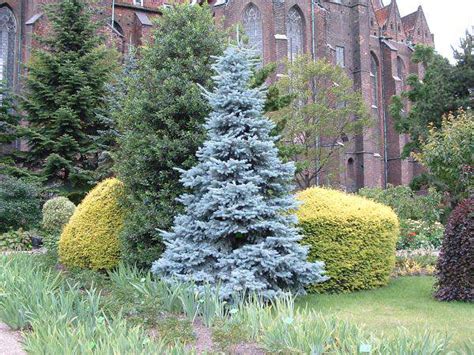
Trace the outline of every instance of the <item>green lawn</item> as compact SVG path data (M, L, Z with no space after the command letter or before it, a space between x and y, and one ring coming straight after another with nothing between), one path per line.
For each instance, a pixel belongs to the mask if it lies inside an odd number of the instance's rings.
M343 319L350 320L357 324L364 324L367 329L378 334L388 334L400 327L406 327L410 332L421 331L428 329L439 332L446 332L452 337L453 347L459 347L465 340L474 338L474 304L455 302L448 303L435 301L431 296L433 288L434 277L403 277L392 280L388 286L377 290L363 291L350 294L330 295L310 295L303 297L299 300L299 305L307 304L309 308L315 309L325 314L333 314Z

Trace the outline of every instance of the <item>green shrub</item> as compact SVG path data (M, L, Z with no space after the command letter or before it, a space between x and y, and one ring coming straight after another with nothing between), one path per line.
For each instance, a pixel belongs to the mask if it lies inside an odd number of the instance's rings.
M115 267L120 259L120 245L118 237L122 229L124 212L117 202L123 192L123 185L118 179L107 179L97 185L85 198L77 208L68 223L64 228L59 241L59 257L61 262L68 267L88 268L94 270L109 269Z
M47 201L43 206L42 213L43 213L42 226L43 230L49 233L60 234L65 224L67 223L74 212L76 207L70 200L65 197L57 197Z
M65 197L56 197L49 200L43 205L42 213L43 215L42 224L42 228L45 233L43 236L43 245L50 251L56 252L57 248L57 244L59 240L59 237L65 224L69 221L74 212L76 207L70 200Z
M416 220L420 220L428 222L434 222L439 221L443 212L442 199L442 195L431 188L425 195L418 195L407 186L390 186L386 189L378 188L363 188L358 191L359 195L363 196L375 201L391 207L397 214L400 220L409 219Z
M439 222L429 222L407 219L405 220L400 220L400 236L397 243L397 250L435 249L439 249L443 240L444 226Z
M0 233L6 232L11 229L17 229L22 228L26 230L35 225L40 219L40 199L38 187L23 180L9 176L0 175Z
M451 215L447 224L444 238L440 254L437 265L437 289L435 295L438 300L449 301L457 300L474 302L474 198L469 198L460 203L454 210Z
M334 190L319 188L310 188L297 194L297 199L302 203L297 212L299 222L303 235L302 243L309 246L309 261L321 260L325 262L327 274L330 278L328 281L308 287L310 292L347 292L383 286L387 284L395 263L395 246L399 231L399 226L397 217L391 208L358 196L350 195Z
M18 251L27 250L31 248L31 241L32 233L21 229L14 231L12 230L2 234L0 234L0 251Z

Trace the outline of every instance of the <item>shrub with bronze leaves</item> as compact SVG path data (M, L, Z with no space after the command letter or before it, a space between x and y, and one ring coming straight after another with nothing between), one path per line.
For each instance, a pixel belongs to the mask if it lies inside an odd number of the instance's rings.
M437 289L435 295L437 299L445 301L474 301L474 198L469 198L460 203L452 213L447 224L444 238L440 254L437 265Z
M308 261L319 260L325 262L326 274L330 279L320 284L309 286L309 292L350 292L358 290L376 288L387 284L395 263L395 247L399 231L398 218L391 208L359 196L349 195L339 191L320 188L311 188L297 193L297 197L301 202L301 207L296 211L303 236L302 243L310 246Z
M89 268L95 270L110 269L117 265L120 259L120 245L118 237L123 227L124 212L118 201L123 192L123 185L118 179L107 179L100 183L90 192L76 209L73 215L63 230L59 243L59 253L60 261L67 267Z

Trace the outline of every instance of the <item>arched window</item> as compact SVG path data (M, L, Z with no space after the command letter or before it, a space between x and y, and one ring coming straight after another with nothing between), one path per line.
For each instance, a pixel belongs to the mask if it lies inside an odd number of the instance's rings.
M303 17L300 10L295 6L289 10L287 18L287 28L288 50L288 57L291 62L299 55L304 52L304 24Z
M16 26L16 21L12 11L7 7L5 6L0 8L0 81L6 81L8 86L13 85L14 61L15 42Z
M370 74L371 78L372 94L372 105L374 108L378 108L379 104L379 68L378 61L374 54L372 52L371 55L371 65Z
M346 183L346 188L347 192L357 192L356 177L355 163L353 158L352 157L348 159L347 164L347 169L346 174L347 178Z
M263 45L262 18L261 13L257 6L251 3L247 7L244 12L243 17L243 24L245 32L249 39L249 45L253 48L258 51L263 59Z

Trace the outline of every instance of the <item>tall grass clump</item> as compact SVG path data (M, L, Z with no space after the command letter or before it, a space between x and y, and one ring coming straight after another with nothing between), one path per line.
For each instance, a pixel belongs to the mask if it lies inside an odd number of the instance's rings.
M12 329L17 330L27 328L30 324L30 320L40 311L41 307L48 305L52 302L51 297L60 287L61 283L61 276L56 272L49 269L45 269L30 256L18 254L13 257L0 256L0 319Z
M8 257L0 257L0 320L14 329L30 329L24 339L24 351L35 354L135 354L179 354L192 353L177 345L168 346L161 339L151 339L142 326L131 326L125 317L119 312L113 316L106 315L103 309L101 292L93 287L88 290L81 290L78 284L70 283L57 272L47 268L34 257L25 255L17 255Z

